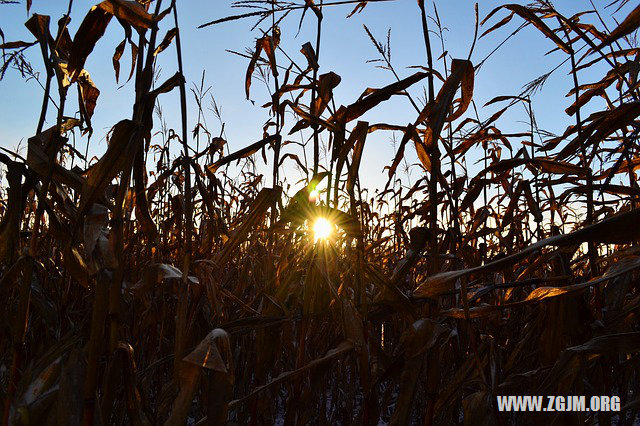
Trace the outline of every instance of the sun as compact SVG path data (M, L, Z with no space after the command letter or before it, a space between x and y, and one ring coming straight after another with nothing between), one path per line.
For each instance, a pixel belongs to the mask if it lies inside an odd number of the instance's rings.
M313 227L314 237L314 241L316 242L320 240L324 240L328 239L331 235L333 226L326 218L320 217L315 220Z

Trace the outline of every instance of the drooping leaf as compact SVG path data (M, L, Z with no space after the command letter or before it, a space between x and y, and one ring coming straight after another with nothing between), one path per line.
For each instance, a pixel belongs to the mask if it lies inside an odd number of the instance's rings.
M317 59L316 54L311 44L312 43L307 42L302 46L301 51L301 53L306 57L308 64L309 68L314 69L318 69Z
M338 86L341 80L340 76L332 72L327 73L319 76L318 91L318 96L315 101L314 110L316 116L320 116L326 107L333 96L333 89Z
M74 37L71 48L68 65L68 72L71 82L75 82L83 69L88 56L90 55L99 39L103 36L110 21L113 15L99 5L92 7L83 20Z
M414 295L421 297L435 297L450 290L458 279L472 274L497 270L509 267L531 254L547 246L567 246L587 242L619 244L637 241L640 237L640 228L635 227L634 222L640 219L640 209L636 209L613 216L591 225L570 233L553 236L535 243L516 253L483 265L466 269L444 272L424 279L414 290Z
M91 79L89 73L83 69L80 73L77 80L78 88L78 101L81 116L85 124L85 127L92 131L91 120L96 106L97 100L100 94L100 90L95 85Z
M637 29L640 25L640 5L638 5L629 14L606 38L598 47L599 50L613 43L619 39L625 36L630 34Z
M278 135L272 135L263 139L237 151L224 157L212 164L207 167L210 172L214 173L221 167L231 162L239 160L247 157L252 155L265 146L278 140L280 136Z
M7 50L12 49L16 49L33 46L38 42L34 42L16 41L14 42L8 42L0 44L0 49L5 49Z
M528 7L516 4L505 4L494 9L482 22L483 23L496 13L500 8L505 8L519 15L519 16L533 25L539 30L548 38L554 42L558 47L566 53L571 53L570 47L554 32L545 24L541 18L536 15L535 11ZM499 24L503 25L510 20L502 20Z
M274 77L278 75L275 57L275 49L279 43L279 38L274 39L270 36L266 35L256 40L256 46L249 63L245 78L245 86L246 98L249 99L250 95L250 89L252 76L255 69L255 67L260 56L263 51L266 53Z
M382 102L387 100L393 95L397 94L425 78L429 74L422 72L418 72L404 79L379 89L373 89L369 91L356 102L346 107L340 107L330 120L335 123L339 121L345 123L356 119Z
M437 143L445 121L451 121L460 116L465 112L471 101L473 86L473 75L474 71L471 62L467 60L454 59L452 63L452 68L451 73L438 93L434 105L426 108L422 111L418 120L427 119L428 124L424 138L424 143L426 147L430 147L432 143ZM457 89L462 84L462 100L457 110L449 114L450 109Z
M116 82L116 84L119 80L120 64L120 60L124 52L125 47L126 43L126 39L125 39L116 47L112 60L113 66L115 74Z
M154 16L148 13L143 5L136 1L132 0L106 0L95 6L114 16L140 30L151 28L156 22Z
M163 51L170 45L172 41L176 36L178 32L178 28L171 28L165 35L163 39L159 45L156 48L154 52L154 56L156 56Z

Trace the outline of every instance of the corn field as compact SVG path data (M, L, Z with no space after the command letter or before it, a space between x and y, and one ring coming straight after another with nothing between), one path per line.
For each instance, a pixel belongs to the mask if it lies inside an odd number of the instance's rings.
M185 75L180 34L180 2L173 0L109 0L72 4L64 16L45 16L27 0L29 40L11 40L2 32L0 78L12 72L41 82L43 98L31 100L41 111L22 154L4 147L0 153L0 386L2 425L386 425L639 424L640 416L640 189L638 182L640 115L640 7L616 0L597 5L584 1L584 12L564 17L550 1L503 5L491 11L475 5L475 24L465 58L449 57L436 2L397 0L250 0L234 2L240 13L204 23L217 12L213 2L204 13L202 29L248 21L255 29L255 44L239 54L246 67L243 98L250 99L260 83L270 96L261 100L268 122L245 124L262 130L263 138L230 152L217 103L211 112L205 77ZM532 32L563 61L572 91L552 95L566 105L565 132L557 135L538 127L534 98L557 67L524 86L520 93L497 93L485 106L474 102L477 72L486 59L473 53L481 38L509 39L511 30ZM324 58L341 53L321 49L326 11L339 8L350 17L381 4L411 9L422 30L411 47L416 67L394 66L389 39L378 39L379 28L364 28L386 80L371 89L320 66ZM618 395L622 403L618 412L504 412L497 409L497 395ZM84 64L93 55L111 55L116 80L133 90L131 108L107 132L91 127L94 114L100 114L100 91ZM377 191L367 185L363 152L374 149L373 137L399 135L383 174L387 185ZM370 111L383 111L390 99L402 99L414 112L403 123L365 121ZM282 35L297 32L303 23L314 27L314 38L289 51L280 44ZM170 91L179 94L179 127L167 128L161 107ZM516 108L526 111L528 122L500 131L500 116ZM362 95L351 100L333 97L337 85L357 86ZM175 58L169 78L158 78L157 57ZM125 36L119 44L102 38L108 26L120 26ZM408 163L415 159L419 177L407 182ZM583 77L593 69L605 71L594 80ZM72 16L80 24L73 35L68 27ZM90 142L99 155L88 156Z

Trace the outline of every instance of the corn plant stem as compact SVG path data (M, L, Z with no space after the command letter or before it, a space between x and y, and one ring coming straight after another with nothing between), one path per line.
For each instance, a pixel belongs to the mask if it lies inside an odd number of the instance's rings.
M594 217L593 182L592 172L589 166L586 147L584 141L582 141L582 133L581 109L579 103L579 84L576 70L577 66L575 58L575 54L569 33L563 25L562 27L570 47L571 71L574 87L574 93L576 105L576 125L579 139L581 139L580 150L582 166L586 171L586 197L587 211L586 224L587 226L593 223ZM590 242L588 245L588 254L590 266L590 277L598 276L597 255L596 248L594 243ZM600 306L600 293L597 292L596 297L597 300L596 304ZM600 307L597 308L600 312Z
M530 133L531 155L532 158L535 158L534 128L534 118L531 100L530 96L527 97L528 112L530 124ZM537 205L540 206L541 201L540 198L540 194L538 182L539 182L539 174L537 170L534 173L534 185ZM537 227L536 232L538 240L544 239L544 233L543 226L539 217L536 217L536 225Z
M46 66L47 77L46 75L45 92L43 98L40 116L37 126L36 134L41 133L46 119L46 115L51 86L51 81L54 75L54 73L50 66Z
M109 324L109 352L111 356L115 356L120 340L120 320L121 289L124 278L125 261L124 252L124 228L125 216L124 205L129 188L133 165L137 154L142 156L142 152L135 152L130 161L124 168L120 180L112 221L114 240L114 251L117 257L117 266L108 292L109 308L108 312ZM152 27L146 54L146 61L143 66L145 39L143 32L139 34L139 47L136 68L135 88L136 98L133 111L133 121L140 124L130 137L129 143L137 143L137 149L143 149L143 136L140 123L144 122L144 115L149 113L147 109L147 98L152 83L153 63L154 59L153 52L158 29L156 25ZM154 15L158 16L160 12L161 0L157 1ZM104 394L109 395L114 389L104 388ZM87 364L88 372L98 366ZM103 386L113 386L113 383L109 382ZM135 418L131 418L130 422L135 422Z
M33 262L28 262L20 291L20 298L14 330L20 330L14 337L11 366L5 404L5 409L2 421L3 426L8 425L11 404L20 376L20 369L25 356L25 341L28 329L29 315L29 308L31 296L31 284L34 266ZM47 172L42 185L43 191L39 194L35 217L35 221L31 236L29 253L31 258L36 259L41 225L47 196L50 186L57 154L60 147L60 132L67 92L67 88L59 86L60 107L59 105L55 132L50 141L52 145L47 167ZM46 47L41 45L41 50L43 61L47 70L47 87L43 100L43 110L38 125L37 134L41 133L48 103L51 80L54 74L52 60L48 55ZM68 5L70 11L72 2ZM56 52L51 52L52 58Z
M316 116L316 110L315 106L317 94L317 82L319 63L319 58L321 43L322 23L323 17L322 12L323 0L320 0L319 10L320 12L317 16L316 43L315 44L315 66L313 70L312 89L310 110L312 116ZM320 154L318 127L316 124L312 124L313 134L313 177L318 173L319 163L319 152Z
M274 79L273 109L275 109L276 127L276 135L280 136L281 130L280 97L280 86L276 64L272 64L272 72ZM274 152L272 180L273 180L273 188L278 187L280 154L282 141L279 136L274 143ZM275 19L275 0L271 0L272 14L271 12L272 21L270 42L271 44L271 51L275 53L273 56L275 59L276 43L276 39L278 30ZM273 215L275 215L275 209L272 209ZM275 221L275 216L273 218Z
M114 239L114 252L117 257L117 264L115 272L113 275L113 282L109 290L109 317L110 321L109 334L109 352L112 354L116 351L120 337L120 308L121 288L124 277L125 264L124 263L124 205L130 184L131 174L131 166L127 164L120 178L114 210L112 216L112 227ZM136 99L133 114L133 119L138 122L141 99L142 83L144 68L144 52L145 40L144 35L140 32L138 44L139 48L136 63L135 87ZM134 140L139 137L137 131L130 137Z
M479 375L483 383L487 386L487 379L480 360L479 349L476 337L476 334L471 321L467 284L468 277L461 278L460 297L462 300L465 318L471 346L474 354L474 358Z
M439 265L440 261L438 254L438 221L437 217L438 207L437 203L438 177L440 174L440 153L438 145L439 140L433 140L430 147L428 147L431 164L431 170L428 188L430 205L429 207L430 229L431 233L430 242L431 259L430 268L430 273L437 273L440 269ZM418 0L418 4L421 12L422 29L426 51L428 68L433 70L433 63L430 39L426 12L424 4L424 0ZM434 84L432 72L429 72L428 79L428 104L432 105L435 99L434 94Z
M182 272L182 282L180 290L177 311L175 346L174 371L174 377L178 376L180 364L188 338L186 328L187 324L188 304L188 278L190 267L192 252L193 207L191 195L192 191L191 186L191 172L189 162L189 152L187 126L186 85L184 77L179 84L181 115L181 130L183 149L184 197L185 203L185 214L184 245ZM173 0L172 5L174 18L175 28L178 29L176 36L176 49L178 68L180 75L184 76L183 68L181 42L176 2Z
M112 355L116 352L120 336L119 328L120 324L120 296L121 286L124 276L124 262L123 255L120 255L116 269L113 274L113 278L108 290L108 310L109 332L109 354ZM113 214L112 228L114 237L114 253L123 253L124 243L124 235L123 210L125 199L129 186L131 173L125 171L121 177L118 187ZM105 403L104 397L108 397L113 394L116 384L109 381L104 383L102 404ZM110 362L117 362L111 355ZM103 416L108 416L109 412L103 412Z
M100 271L98 277L95 281L94 292L94 297L92 311L90 339L86 347L87 359L87 365L94 368L87 368L83 388L83 425L90 425L94 424L94 417L96 402L96 389L98 382L99 374L98 367L98 358L102 355L104 338L105 321L107 313L107 305L103 302L108 296L108 290L109 284L107 278L106 271Z
M450 215L453 220L455 233L453 242L454 246L452 249L454 253L457 249L457 245L462 234L460 224L458 211L459 201L457 197L453 197L451 192L447 191L451 210ZM451 182L450 187L455 189L455 184L457 177L455 156L453 146L453 131L450 125L448 128L448 134L449 146L444 149L448 152L450 158ZM445 47L443 30L435 2L434 3L434 9L441 47L442 52L446 52ZM446 54L443 54L442 58L445 76L445 80L449 77L449 73ZM476 22L473 44L469 56L470 57L477 38L478 26L477 19ZM477 10L477 3L476 5L476 12Z

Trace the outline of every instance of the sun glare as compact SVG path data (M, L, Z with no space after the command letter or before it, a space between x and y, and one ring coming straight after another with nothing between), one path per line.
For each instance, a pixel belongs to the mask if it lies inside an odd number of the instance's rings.
M313 189L310 193L308 198L310 203L315 204L316 204L319 198L319 192L317 189Z
M325 240L329 238L332 232L332 226L330 222L325 218L321 217L317 218L313 226L314 237L314 241Z

